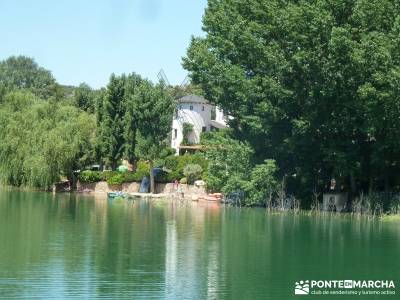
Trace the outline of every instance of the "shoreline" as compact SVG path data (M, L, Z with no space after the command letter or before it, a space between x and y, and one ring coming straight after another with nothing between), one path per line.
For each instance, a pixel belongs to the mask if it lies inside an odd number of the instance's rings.
M140 193L137 191L126 191L126 184L122 184L117 190L118 187L114 187L108 191L102 189L98 190L96 189L84 191L79 189L63 192L58 192L34 189L27 187L18 187L6 185L0 185L0 191L13 192L11 191L62 194L71 194L84 195L103 198L106 197L108 192L122 191L135 198L146 199L173 200L179 200L189 202L197 202L221 205L226 206L232 206L219 201L209 201L204 199L204 196L207 195L204 188L186 185L186 189L194 188L198 194L194 193L187 194L182 197L178 191L174 189L169 189L169 192L159 193L151 194L153 193ZM303 209L287 209L283 210L277 209L269 209L265 207L255 206L237 206L237 208L252 208L263 209L272 214L282 214L289 213L313 216L340 216L361 217L365 217L373 219L378 219L384 222L396 222L400 221L400 214L392 214L388 213L378 214L373 214L354 212L334 212L321 210ZM159 183L158 185L165 185L164 188L168 187L171 188L172 183L166 184ZM104 184L104 181L99 183ZM92 184L84 184L87 185L94 185Z

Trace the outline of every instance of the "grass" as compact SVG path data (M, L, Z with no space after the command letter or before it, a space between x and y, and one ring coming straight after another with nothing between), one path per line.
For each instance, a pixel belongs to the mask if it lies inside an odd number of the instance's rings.
M395 214L385 215L387 214L380 216L380 220L386 222L400 222L400 214Z

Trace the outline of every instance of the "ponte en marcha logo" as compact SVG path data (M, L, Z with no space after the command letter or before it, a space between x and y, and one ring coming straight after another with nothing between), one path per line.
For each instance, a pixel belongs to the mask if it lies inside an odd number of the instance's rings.
M391 296L396 294L396 286L394 280L301 280L295 282L295 295L356 295L360 296L367 295L386 295Z

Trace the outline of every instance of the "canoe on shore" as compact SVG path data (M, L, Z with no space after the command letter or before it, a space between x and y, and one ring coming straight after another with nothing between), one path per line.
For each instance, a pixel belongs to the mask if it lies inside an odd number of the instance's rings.
M116 191L118 192L111 192L107 193L108 199L111 200L116 199L114 198L130 199L132 198L129 194L121 191Z
M213 194L208 194L207 196L199 197L198 200L201 201L218 202L218 203L222 202L223 195L220 193L215 193Z

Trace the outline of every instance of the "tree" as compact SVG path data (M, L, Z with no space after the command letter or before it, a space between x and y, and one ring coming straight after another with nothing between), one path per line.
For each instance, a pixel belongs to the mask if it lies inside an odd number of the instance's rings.
M50 71L38 66L36 62L31 58L23 56L12 56L7 59L0 62L0 84L10 89L28 89L40 98L47 99L57 92L57 84Z
M138 114L141 112L138 110L138 106L136 94L140 86L143 82L143 79L138 75L133 73L127 77L126 90L124 102L125 107L124 126L124 137L125 141L124 150L124 156L130 163L134 163L136 159L136 145L137 141L136 137L138 124Z
M37 188L48 189L62 177L73 179L73 171L81 168L93 162L93 147L95 135L95 122L93 116L79 110L74 107L62 102L54 103L39 99L30 92L20 90L7 93L0 109L0 125L2 129L0 133L0 181L4 183L19 186L28 186Z
M136 153L141 158L149 161L150 167L150 187L151 193L155 193L154 168L154 160L159 157L169 144L167 139L172 127L172 117L175 107L173 99L162 82L154 86L151 82L144 79L138 87L134 96L136 105L137 128L138 132L137 137L137 142Z
M400 1L337 0L307 1L253 0L246 2L225 0L209 0L203 21L206 34L205 38L193 38L183 65L190 73L193 83L201 86L207 98L234 118L230 122L237 139L247 140L255 152L255 160L260 163L269 158L275 159L279 168L280 175L291 175L289 185L304 197L316 188L323 189L323 183L334 177L343 178L353 191L383 180L387 182L393 181L394 174L400 170L400 149L395 135L400 125L399 95L400 57L399 53Z
M95 101L96 97L95 93L90 87L90 86L85 83L81 83L78 87L74 89L74 94L73 94L75 106L87 112L93 113L95 110Z
M103 99L103 103L101 109L101 134L102 138L101 143L102 152L106 163L113 169L115 169L119 160L123 157L124 146L125 142L124 137L124 125L125 107L124 103L125 95L125 89L126 79L125 75L118 77L112 74Z
M267 206L271 208L274 194L276 194L278 186L279 185L275 177L277 170L276 164L274 160L267 160L262 164L256 165L253 169L251 173L250 183L247 188L247 197L246 205L258 205L262 204Z
M252 167L252 158L254 153L250 146L246 143L241 142L231 137L231 133L228 131L221 131L202 136L202 143L206 149L205 155L208 162L208 166L206 175L207 181L207 188L212 191L228 193L240 190L247 190L247 182L249 181Z
M183 172L189 184L192 184L197 180L201 179L202 174L203 170L201 166L197 164L189 164L184 167Z

